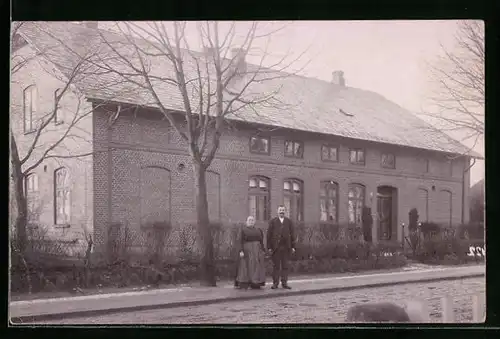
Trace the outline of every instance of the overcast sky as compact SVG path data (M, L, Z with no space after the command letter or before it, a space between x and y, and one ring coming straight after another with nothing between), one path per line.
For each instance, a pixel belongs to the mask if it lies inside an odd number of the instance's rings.
M286 28L273 35L268 47L269 54L280 56L290 50L294 52L293 57L307 50L302 59L294 65L298 67L308 62L307 66L300 72L304 75L330 81L332 71L343 70L347 86L374 91L409 110L419 112L426 108L425 100L430 93L429 73L425 62L432 62L441 51L440 43L448 47L452 46L457 21L305 21L285 22ZM481 160L471 169L471 185L484 177L484 164ZM191 26L190 43L194 50L201 45L197 39L196 23L192 22ZM275 23L263 22L261 29L268 30L283 26L284 22ZM484 145L482 142L474 149L484 155ZM239 22L237 26L244 27L247 23ZM461 135L452 135L457 139L461 140ZM251 55L248 60L252 62Z

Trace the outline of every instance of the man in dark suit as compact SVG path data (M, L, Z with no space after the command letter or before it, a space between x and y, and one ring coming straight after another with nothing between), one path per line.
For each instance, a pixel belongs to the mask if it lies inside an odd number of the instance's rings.
M272 289L277 289L281 275L282 287L286 289L292 288L287 284L288 276L288 265L290 254L295 252L295 234L293 225L291 220L285 216L285 207L281 205L278 208L278 217L273 218L269 223L269 226L267 232L267 248L271 255L273 263L273 282Z

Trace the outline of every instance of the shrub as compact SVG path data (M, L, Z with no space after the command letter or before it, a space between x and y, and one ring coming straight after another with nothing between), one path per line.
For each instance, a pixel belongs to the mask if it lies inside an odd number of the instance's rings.
M298 244L299 243L308 243L311 241L310 240L307 235L308 235L310 228L306 227L305 223L301 222L295 225L295 231Z
M338 241L340 237L340 232L341 226L337 224L333 223L321 222L315 228L314 224L311 228L312 232L317 231L315 232L319 231L319 240L323 242L329 242Z
M179 228L178 231L178 240L179 250L177 254L178 257L181 262L192 262L197 260L199 256L197 255L195 246L196 244L196 229L191 225L186 225Z
M157 265L163 260L165 252L165 248L169 243L172 231L172 227L170 223L166 221L156 221L154 222L148 223L141 225L141 229L146 235L146 254L148 261L153 263ZM129 227L125 227L126 234L125 239L130 234ZM126 245L128 248L131 244L127 243L132 239L126 239Z
M424 241L422 249L418 256L421 262L430 262L446 264L455 263L463 263L473 261L477 262L484 259L482 255L472 256L469 255L470 251L470 247L477 248L483 248L484 244L483 240L473 241L463 240L456 238L451 238L449 239L429 239ZM456 260L452 258L458 258Z
M210 223L209 227L211 232L214 254L214 258L220 258L223 256L224 246L225 227L220 223Z
M434 237L440 234L441 227L437 223L429 222L422 222L420 225L420 230L424 236L424 238L429 239Z
M462 239L484 239L485 233L484 223L480 222L473 222L475 223L463 224L459 225L458 229L459 237Z
M228 237L229 242L227 245L227 257L228 259L232 259L237 258L238 254L238 250L240 245L237 243L241 240L239 239L239 235L242 225L238 224L237 224L230 226L228 231L226 232L229 232Z
M308 244L298 243L296 246L296 250L295 254L292 258L292 260L306 260L311 258L313 254L313 248L312 246Z
M417 209L414 208L410 210L409 215L409 227L408 225L409 235L410 245L413 255L415 256L418 248L420 244L420 235L418 227L418 219L419 217Z

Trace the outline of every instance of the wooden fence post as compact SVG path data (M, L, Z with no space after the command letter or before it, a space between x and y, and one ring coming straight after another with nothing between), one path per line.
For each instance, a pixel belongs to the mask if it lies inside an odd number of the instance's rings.
M483 294L476 294L472 296L472 304L473 320L471 320L475 323L480 323L485 322L485 320L484 305L485 301L483 297Z
M410 318L410 322L417 323L426 323L430 322L430 315L428 305L426 299L414 299L406 303L406 310Z
M442 322L445 323L454 323L455 321L455 317L453 305L453 299L448 296L444 296L446 297L441 298L442 312Z

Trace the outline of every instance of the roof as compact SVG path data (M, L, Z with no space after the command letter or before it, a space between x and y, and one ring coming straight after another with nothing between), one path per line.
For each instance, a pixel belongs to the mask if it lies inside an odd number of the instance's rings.
M407 110L374 92L345 86L341 86L317 79L284 73L266 69L265 77L274 79L254 82L248 90L248 95L254 98L277 91L272 103L268 102L244 108L228 118L236 120L270 125L279 127L410 147L456 154L467 154L480 157L465 146L417 117ZM22 25L20 32L27 41L39 50L46 51L48 59L55 64L67 75L78 62L78 56L88 52L98 54L101 61L109 56L110 48L106 49L100 41L103 37L115 43L120 52L129 55L134 55L134 46L127 41L132 38L106 31L88 28L83 25L60 22L38 22ZM124 82L120 76L89 66L74 84L89 98L156 107L151 94L130 82ZM164 81L156 81L155 89L164 106L173 110L185 111L182 98L176 86L170 85ZM174 76L170 62L160 61L153 59L150 63L151 73L160 76ZM133 38L144 49L151 48L151 42ZM186 61L186 71L194 77L194 64ZM117 67L123 67L126 74L126 66L111 58L107 61ZM195 94L191 100L193 106L198 102ZM64 48L55 38L64 41ZM135 76L132 80L140 82ZM247 65L251 68L257 66Z

